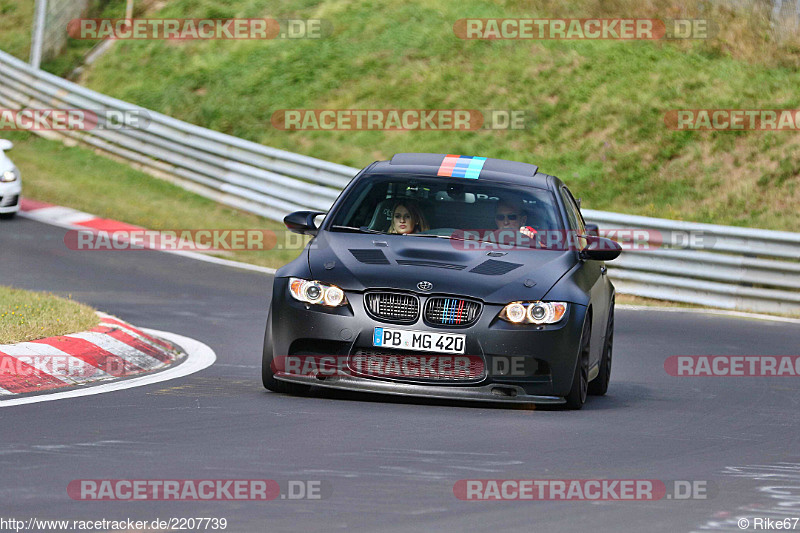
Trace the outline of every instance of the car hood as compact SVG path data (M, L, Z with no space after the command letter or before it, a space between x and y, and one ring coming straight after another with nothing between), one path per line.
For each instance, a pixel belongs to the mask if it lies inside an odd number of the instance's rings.
M475 250L476 243L447 239L381 234L368 234L322 231L310 244L308 253L309 267L314 279L337 285L346 290L361 291L374 288L387 288L423 292L471 296L489 303L505 303L516 300L539 300L576 262L575 252L564 251L524 249ZM430 282L433 287L428 291L420 291L417 285L422 281ZM466 245L472 245L472 249L464 249Z

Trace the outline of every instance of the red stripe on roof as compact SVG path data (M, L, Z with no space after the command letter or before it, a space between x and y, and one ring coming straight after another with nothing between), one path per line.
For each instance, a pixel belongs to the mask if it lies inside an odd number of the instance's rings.
M438 170L437 175L442 176L451 177L456 164L460 156L458 155L447 155L444 159Z

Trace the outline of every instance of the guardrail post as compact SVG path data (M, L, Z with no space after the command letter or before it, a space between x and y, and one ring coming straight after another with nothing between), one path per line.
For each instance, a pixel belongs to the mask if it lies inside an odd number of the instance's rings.
M30 56L29 62L31 66L38 69L40 66L43 47L44 32L47 7L47 0L36 0L35 7L34 23L32 31L32 38Z

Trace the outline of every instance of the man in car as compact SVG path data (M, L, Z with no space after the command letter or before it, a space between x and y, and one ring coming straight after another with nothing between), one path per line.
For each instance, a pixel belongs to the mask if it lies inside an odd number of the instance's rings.
M515 232L518 231L530 238L534 238L537 232L534 228L526 225L527 217L524 210L522 201L515 198L504 198L497 201L495 213L495 221L499 230L507 230Z

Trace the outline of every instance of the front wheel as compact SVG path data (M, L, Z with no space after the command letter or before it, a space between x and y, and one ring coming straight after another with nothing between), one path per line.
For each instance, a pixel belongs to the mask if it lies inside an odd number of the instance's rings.
M601 396L606 394L610 382L613 348L614 320L614 303L612 302L607 325L604 345L600 363L599 374L589 385L588 394Z
M581 338L581 344L576 365L571 389L566 398L566 407L569 409L578 410L582 408L586 400L588 385L588 367L591 331L591 317L587 316L585 321Z
M300 395L308 393L311 387L307 385L286 382L275 379L272 365L274 357L273 351L271 310L267 319L262 356L262 378L263 386L267 389L274 392Z

